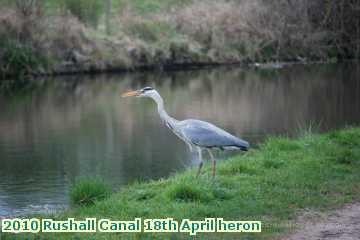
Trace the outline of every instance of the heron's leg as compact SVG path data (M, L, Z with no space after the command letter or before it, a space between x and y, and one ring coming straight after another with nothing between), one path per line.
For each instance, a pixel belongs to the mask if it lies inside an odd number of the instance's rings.
M192 145L189 143L187 143L190 151L191 153L193 150Z
M207 149L212 161L213 165L213 172L212 173L213 177L215 177L216 171L216 161L210 149Z
M198 147L199 160L200 160L199 166L198 170L197 177L200 175L203 164L202 155L202 151L200 147Z

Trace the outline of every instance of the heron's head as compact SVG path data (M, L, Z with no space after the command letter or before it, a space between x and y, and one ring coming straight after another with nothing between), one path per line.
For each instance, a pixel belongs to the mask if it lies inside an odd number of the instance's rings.
M157 96L158 96L158 92L154 89L151 87L145 87L143 88L138 90L125 92L126 93L122 94L122 97L133 97L131 96L140 97L148 97L153 98Z

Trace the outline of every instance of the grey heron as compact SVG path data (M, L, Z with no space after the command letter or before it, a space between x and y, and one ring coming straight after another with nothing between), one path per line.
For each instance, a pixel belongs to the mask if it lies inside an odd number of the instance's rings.
M210 123L204 121L192 119L188 119L180 121L168 115L164 108L164 101L158 92L153 87L146 87L139 90L133 91L129 91L123 94L122 97L147 97L152 99L156 102L158 111L160 117L169 129L189 146L191 152L193 148L197 149L200 162L197 174L199 177L203 164L202 151L206 149L209 154L213 164L212 173L213 177L215 176L216 168L216 161L210 149L222 149L220 150L235 149L245 151L249 150L249 143L232 135L220 128Z

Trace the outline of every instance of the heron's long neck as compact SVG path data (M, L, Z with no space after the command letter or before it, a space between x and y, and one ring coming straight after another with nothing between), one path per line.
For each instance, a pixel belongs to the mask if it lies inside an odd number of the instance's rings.
M168 127L173 128L175 123L177 122L177 120L168 115L164 108L164 103L162 97L158 94L154 96L152 96L152 99L156 102L158 110L160 117L168 126Z

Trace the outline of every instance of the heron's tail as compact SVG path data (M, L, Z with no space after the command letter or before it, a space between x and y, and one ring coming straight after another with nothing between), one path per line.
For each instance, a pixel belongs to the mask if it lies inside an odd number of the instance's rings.
M250 149L247 147L240 147L239 146L240 150L244 151L248 151Z
M238 146L240 150L244 151L248 151L250 146L248 142L244 140L240 139L239 138L237 142L237 146Z

